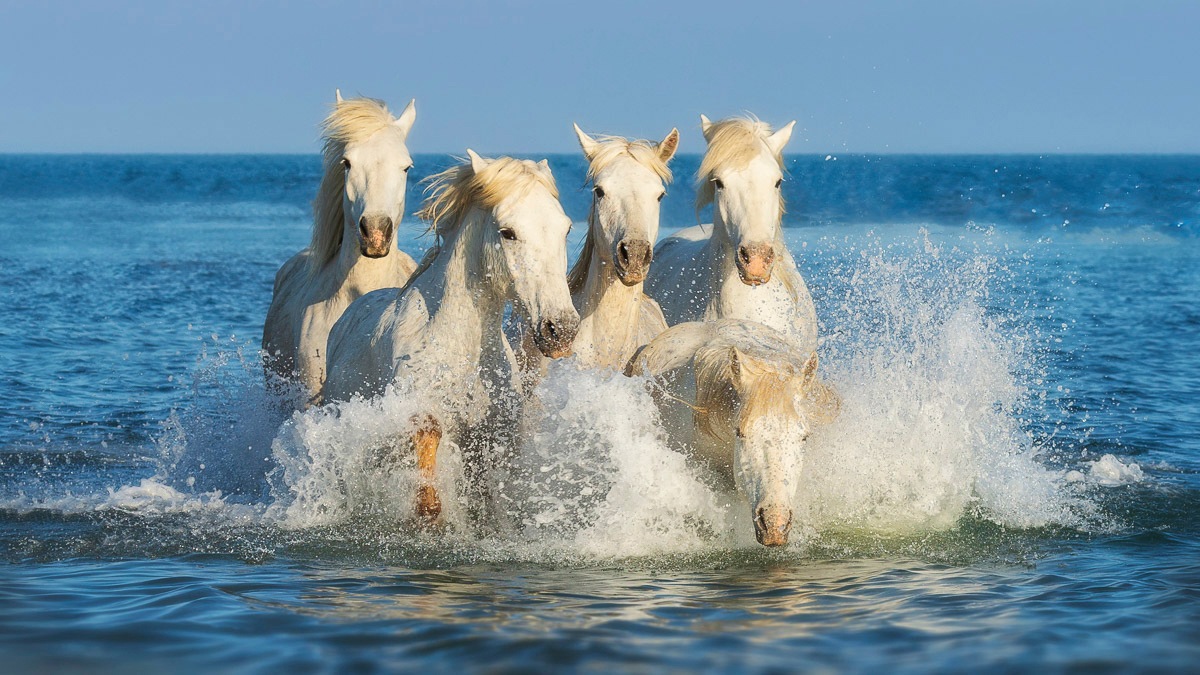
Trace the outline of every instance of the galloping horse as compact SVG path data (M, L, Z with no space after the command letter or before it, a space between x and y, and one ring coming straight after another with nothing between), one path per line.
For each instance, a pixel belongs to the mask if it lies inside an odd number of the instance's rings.
M343 99L338 91L334 109L324 122L324 174L314 206L314 227L310 246L289 259L276 274L272 301L264 325L262 345L267 373L286 380L298 380L306 389L307 404L318 399L325 379L326 345L330 329L352 301L373 290L403 285L416 266L412 258L396 248L395 231L403 216L408 173L413 163L405 142L415 119L415 101L409 103L399 117L394 119L382 102L365 98Z
M675 128L659 143L608 136L596 139L574 126L584 154L589 162L587 178L593 185L593 198L588 219L588 231L579 257L568 275L568 285L582 321L572 347L580 367L621 370L637 348L668 327L656 302L643 293L642 286L649 269L659 228L659 206L672 175L667 165L678 147L679 134ZM539 373L545 363L527 339L522 341L520 355L525 370Z
M660 388L656 397L667 429L676 443L733 486L747 499L758 542L766 546L786 545L793 518L792 507L803 459L804 446L814 422L829 422L838 414L840 399L834 390L816 379L817 354L798 350L792 339L761 323L736 319L723 319L710 322L687 322L668 329L639 351L626 368L626 375L652 375Z
M489 445L510 417L504 409L516 402L518 387L515 359L501 330L506 303L512 302L533 330L532 340L543 355L554 358L568 354L579 323L566 283L566 236L571 223L562 209L548 164L510 158L484 159L468 149L469 161L433 176L433 192L418 215L431 222L439 240L405 287L373 291L352 304L333 328L329 340L329 370L324 392L326 402L379 395L391 386L419 389L425 411L411 419L402 431L416 452L419 481L416 514L427 523L438 520L442 505L433 484L437 449L444 433L462 448L468 476L478 482L494 467L495 454Z
M662 241L655 249L656 262L646 281L646 292L658 301L669 324L723 318L742 318L766 324L792 337L805 354L817 350L817 325L815 308L807 287L785 245L782 233L782 150L790 138L794 122L773 133L768 125L753 119L732 118L713 123L701 115L702 127L708 147L698 173L697 211L712 202L714 223L687 228Z

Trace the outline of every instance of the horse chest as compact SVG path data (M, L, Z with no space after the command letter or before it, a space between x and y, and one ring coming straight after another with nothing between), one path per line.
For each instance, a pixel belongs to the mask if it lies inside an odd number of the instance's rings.
M791 299L782 283L776 279L759 286L752 286L742 283L735 274L725 278L710 301L704 319L709 320L724 318L735 318L755 321L785 332L790 332L794 312Z

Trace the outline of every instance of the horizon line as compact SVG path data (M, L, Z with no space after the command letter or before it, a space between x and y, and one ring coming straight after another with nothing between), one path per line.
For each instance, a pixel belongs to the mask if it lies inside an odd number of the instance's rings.
M1139 157L1158 156L1169 157L1200 156L1200 150L1168 151L1056 151L873 151L813 152L783 153L784 157L824 157L833 162L839 157L956 156L961 157L984 156L1038 157L1053 156L1118 156ZM225 151L215 152L193 151L10 151L0 150L0 157L32 157L43 156L76 157L84 156L97 157L145 156L170 157L229 157L262 156L291 157L321 157L321 151ZM583 155L579 150L554 152L534 151L506 152L481 152L485 156L509 156L518 157ZM412 152L412 156L440 156L461 157L466 150L453 152L435 151ZM675 156L702 156L704 152L681 152Z

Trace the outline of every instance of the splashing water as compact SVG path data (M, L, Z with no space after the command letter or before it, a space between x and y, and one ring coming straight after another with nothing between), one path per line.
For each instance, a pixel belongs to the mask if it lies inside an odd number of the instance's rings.
M858 252L861 263L849 276L839 301L829 308L839 333L828 343L827 374L845 398L842 413L832 425L814 436L807 451L801 494L812 528L857 527L876 529L944 528L953 525L968 509L979 508L984 516L1002 524L1021 527L1078 523L1073 500L1062 488L1062 476L1040 463L1032 434L1024 428L1021 417L1031 393L1021 382L1031 369L1029 337L1006 317L988 314L988 283L994 281L996 260L977 251L970 256L936 247L924 231L911 246L869 246Z
M939 247L925 233L907 245L883 244L872 238L823 272L831 278L817 298L825 324L836 328L822 345L822 372L845 399L839 419L812 433L803 451L792 548L838 532L864 531L890 535L953 528L966 516L1018 528L1054 525L1085 528L1090 506L1079 487L1104 481L1116 470L1106 465L1082 477L1055 469L1045 460L1043 442L1024 419L1041 400L1034 381L1036 337L1015 318L989 305L989 290L999 275L996 258L974 250ZM460 450L444 438L435 481L444 506L443 544L471 548L482 558L628 557L756 547L747 505L730 487L720 485L669 445L645 383L612 373L582 372L569 359L554 363L526 406L520 443L512 450L510 468L489 478L501 508L500 521L484 528L473 520ZM429 394L413 388L286 415L279 396L263 387L258 362L240 350L203 355L189 408L172 416L159 443L162 460L157 476L78 503L78 508L215 513L225 509L233 521L313 532L374 522L391 538L428 540L411 523L417 478L415 461L397 435ZM826 238L830 251L844 244Z

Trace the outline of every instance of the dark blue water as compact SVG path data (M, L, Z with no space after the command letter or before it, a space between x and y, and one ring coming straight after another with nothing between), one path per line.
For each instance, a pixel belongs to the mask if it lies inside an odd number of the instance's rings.
M659 445L641 392L627 382L557 371L542 397L561 417L526 460L549 468L518 494L534 517L520 531L417 534L405 524L393 485L344 464L404 401L282 422L261 390L256 350L274 271L306 241L320 161L310 156L3 156L0 163L0 646L7 669L406 670L421 667L768 670L1193 669L1200 658L1200 358L1200 157L858 156L788 158L788 241L813 289L824 336L822 366L847 400L842 417L807 449L797 538L785 551L762 551L745 532L741 513ZM694 223L690 182L699 158L681 156L663 212L664 232ZM567 213L582 222L589 198L579 157L551 157ZM413 253L428 245L409 218L400 243ZM418 157L417 174L445 167L448 157Z

